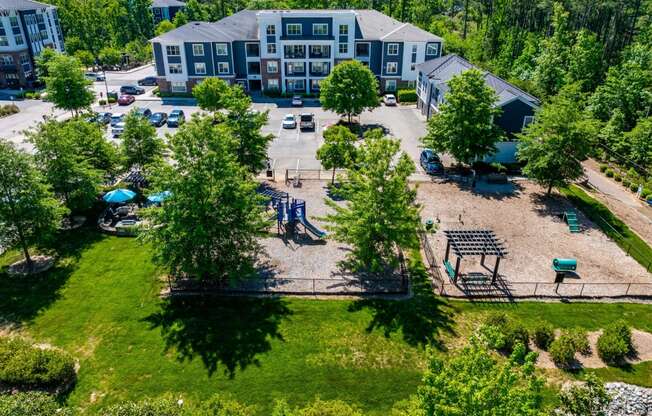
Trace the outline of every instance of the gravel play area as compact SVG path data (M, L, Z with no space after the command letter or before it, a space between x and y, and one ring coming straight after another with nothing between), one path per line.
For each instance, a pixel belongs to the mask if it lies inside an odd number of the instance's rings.
M444 257L447 239L441 231L463 229L485 229L494 231L497 238L503 241L508 255L500 262L498 292L508 296L603 296L652 294L652 276L632 258L625 253L578 210L577 215L582 228L580 233L572 234L563 219L563 212L573 208L569 202L557 194L549 198L541 187L526 181L520 181L505 185L489 185L480 181L475 190L452 183L419 183L418 198L423 207L422 217L439 222L437 231L427 237L439 263L440 271L445 281L445 293L459 296L477 289L474 282L462 283L463 291L451 284L441 263ZM572 258L577 260L577 276L566 277L561 285L555 284L555 274L551 267L553 258ZM479 258L465 257L461 263L460 273L468 274L481 274L490 276L495 260L488 257L484 267L480 265ZM454 265L456 260L451 254L450 261Z

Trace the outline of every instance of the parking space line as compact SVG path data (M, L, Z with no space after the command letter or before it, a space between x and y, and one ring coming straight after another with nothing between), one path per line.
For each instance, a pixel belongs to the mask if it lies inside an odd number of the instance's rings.
M300 158L297 158L297 161L296 170L298 174L300 163Z
M300 138L300 134L301 130L300 126L297 126L297 128L296 141L298 142Z
M279 127L279 129L277 133L277 138L280 138L282 130L283 130L283 123L282 121Z

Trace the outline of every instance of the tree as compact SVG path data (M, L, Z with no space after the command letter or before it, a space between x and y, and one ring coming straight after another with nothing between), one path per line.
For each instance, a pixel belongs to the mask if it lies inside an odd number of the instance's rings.
M353 269L367 269L374 272L385 271L387 267L396 267L399 259L398 250L418 248L419 244L416 232L419 222L419 208L415 205L416 191L409 187L408 178L415 170L414 164L407 154L403 153L399 155L400 141L381 136L382 130L376 130L367 134L362 145L358 150L355 168L347 169L347 180L334 192L348 201L347 206L341 206L330 200L325 201L336 213L327 216L326 220L332 224L327 227L333 231L333 237L337 240L351 245L352 249L349 259Z
M122 139L122 152L124 156L126 165L129 167L136 165L142 167L150 164L162 158L165 145L162 139L157 136L155 127L150 124L148 119L132 111L125 119L125 127L121 137Z
M55 57L59 55L59 52L51 48L45 48L35 59L36 69L37 75L40 80L45 80L49 73L47 67L51 60Z
M356 150L355 143L358 137L344 126L332 126L324 131L324 143L317 151L317 158L321 163L325 169L332 169L332 184L335 180L335 172L337 168L344 168L351 167L356 158Z
M580 162L585 159L590 151L592 138L596 136L598 131L597 123L584 110L582 104L584 100L577 83L564 88L550 103L546 104L538 111L534 122L526 127L525 133L519 135L521 142L518 148L517 156L519 160L526 163L522 171L532 179L547 187L547 193L550 194L554 186L564 186L583 175L583 168Z
M629 132L625 133L625 142L629 144L630 148L630 159L635 163L645 168L652 166L652 116L640 120L634 128Z
M74 57L82 64L84 68L88 68L94 65L95 60L92 53L86 50L78 50L74 53Z
M188 23L189 21L187 14L182 11L178 11L175 15L173 22L177 28L182 26Z
M158 189L170 191L172 195L161 208L152 210L146 215L152 226L144 233L144 240L152 242L155 262L170 269L173 276L186 276L201 280L217 280L222 281L245 278L254 272L253 266L259 247L256 239L269 224L264 218L256 189L258 185L244 167L239 164L232 150L233 140L227 126L215 123L211 116L194 116L192 120L183 125L175 135L170 137L171 147L176 165L167 167L156 176L154 186Z
M206 78L194 87L192 92L197 101L199 107L204 110L214 112L224 109L228 106L231 94L231 87L222 79L215 77Z
M445 96L445 103L440 106L440 112L434 115L429 121L427 134L422 140L425 146L441 151L449 152L458 162L469 164L495 151L495 143L500 140L502 134L493 121L502 111L494 105L497 99L494 91L486 84L482 73L474 68L452 78L449 83L449 91Z
M39 246L49 241L60 225L62 218L66 211L54 197L50 189L34 165L29 155L14 148L12 144L4 140L0 140L0 245L4 247L18 246L22 250L28 270L33 270L34 264L29 252L30 246Z
M85 78L84 73L79 62L76 58L63 55L57 55L51 59L47 66L48 70L48 75L45 79L48 98L59 108L70 111L75 114L80 110L89 107L95 99L95 95L89 88L91 82Z
M99 52L98 58L102 65L106 67L111 67L119 65L122 63L122 53L118 50L112 47L107 47L102 48Z
M152 56L152 52L151 45L147 42L140 40L133 40L126 44L125 48L125 52L135 61L141 63L146 62L150 60Z
M184 13L186 13L189 21L204 21L208 20L208 14L206 10L204 5L197 0L187 0L186 5Z
M172 30L175 29L175 25L173 23L166 19L164 19L156 26L155 31L155 36L159 36Z
M417 408L421 411L415 414L451 416L463 415L468 416L497 415L524 416L535 416L543 413L541 392L545 382L535 374L536 353L527 353L524 344L518 344L509 358L503 361L496 358L477 339L472 339L470 345L444 359L433 355L423 378L423 385L418 388L417 397Z
M554 11L552 26L554 32L552 37L544 39L541 54L537 57L534 76L534 80L540 92L546 96L553 96L563 85L569 59L570 44L569 14L561 3L555 2L553 7Z
M568 71L566 75L566 83L570 83L579 82L583 91L587 92L595 89L598 84L603 73L602 68L602 62L603 48L597 39L594 33L584 30L580 30L577 35L574 43L569 54Z
M55 120L51 120L39 124L37 128L29 133L29 139L35 146L37 163L42 170L47 183L51 185L53 192L64 201L64 205L72 212L88 209L92 206L102 181L102 173L91 165L79 148L80 140L76 137L79 133L76 128L79 123L59 122Z
M346 115L350 124L352 116L361 114L363 111L372 109L378 107L379 103L379 99L377 94L378 86L375 76L368 67L357 61L346 61L335 66L332 71L320 84L320 100L324 109L331 110L341 115Z
M611 150L619 155L625 156L630 154L631 148L630 143L626 140L624 135L625 121L623 113L618 108L613 111L612 116L601 130L599 136L599 143Z
M604 410L611 400L602 382L593 374L590 373L586 377L586 382L580 385L575 384L568 388L561 391L560 396L560 409L564 415L573 416L604 416Z

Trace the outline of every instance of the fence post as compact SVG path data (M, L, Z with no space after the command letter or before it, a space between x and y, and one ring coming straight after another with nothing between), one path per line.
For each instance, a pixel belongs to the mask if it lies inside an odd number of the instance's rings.
M533 296L537 296L538 283L539 282L535 283L535 288Z
M627 296L631 287L631 283L629 283L627 287L627 289L625 295L626 296Z
M583 291L585 286L585 283L582 283L581 286L581 290L579 296L580 297L584 296L583 295Z

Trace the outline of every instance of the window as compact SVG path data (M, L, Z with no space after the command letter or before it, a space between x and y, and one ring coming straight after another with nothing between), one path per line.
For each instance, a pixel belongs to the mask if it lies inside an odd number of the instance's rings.
M413 73L414 72L416 68L416 64L412 63L410 69Z
M438 44L434 43L430 43L432 44L427 44L426 49L426 55L432 56L433 55L438 55Z
M4 55L0 56L0 63L2 63L4 65L12 65L14 64L14 60L12 56L10 55Z
M270 54L276 54L277 50L276 48L276 44L274 43L268 43L267 46L267 53Z
M340 24L339 27L339 35L346 36L344 35L348 35L348 25Z
M28 54L24 53L25 54L21 54L19 58L22 65L29 64L30 64L30 58Z
M330 56L330 47L326 45L311 45L310 48L310 58L329 58Z
M530 124L534 122L534 116L524 116L523 122L523 126L522 128L524 129Z
M260 55L260 48L258 43L247 43L246 46L246 56L249 57L259 57Z
M321 35L323 36L328 35L328 24L313 24L313 35Z
M23 45L24 43L24 39L22 35L16 35L15 37L15 41L16 45Z
M387 54L390 55L398 55L399 51L399 44L395 43L389 43L387 49Z
M193 44L192 47L193 52L193 56L204 56L204 45L202 44Z
M268 36L272 36L276 34L276 26L274 25L267 25L266 29L266 33Z
M19 27L18 19L17 16L11 16L10 19L10 23L12 28L16 28Z
M205 75L206 73L206 64L202 62L199 62L194 64L195 69L195 73L198 75Z
M173 45L168 45L167 47L166 45L166 50L167 56L180 56L180 50L179 46Z
M340 54L348 54L348 43L339 43L339 47L338 49Z
M300 80L287 80L287 88L290 92L299 91L305 91L305 83L303 79L298 79Z
M227 44L220 43L215 45L216 55L219 56L226 56L228 55L228 51Z
M385 90L388 91L395 91L396 89L396 80L392 79L390 80L386 80L385 85Z
M302 33L302 25L300 24L287 24L286 27L287 35L301 35Z
M218 73L221 74L227 74L230 72L229 63L225 62L218 62Z
M389 74L396 74L398 71L398 67L397 62L387 62L386 67L386 73Z
M311 74L320 76L324 76L328 74L329 66L330 65L326 62L314 62L310 64L311 68Z
M267 82L267 88L273 90L278 90L279 88L279 80L277 79L268 79Z
M278 73L278 62L276 61L268 61L267 64L267 73Z
M260 62L257 61L247 62L247 73L250 75L259 75L261 67L260 66Z
M415 64L417 60L417 46L415 43L413 46L412 44L411 62L413 64ZM414 70L413 68L412 70Z
M0 46L7 46L9 45L8 40L9 39L5 36L0 36Z
M319 91L320 89L320 84L322 80L311 80L310 83L310 87L311 91Z
M305 58L305 46L303 45L286 45L285 48L285 58L288 59L295 59L299 58L301 59Z
M289 62L291 63L287 63L286 72L289 75L299 74L303 74L305 71L305 67L303 62L294 62L296 63Z
M370 49L370 44L368 43L356 43L355 48L356 46L356 57L369 57L370 53L369 51Z
M174 92L186 92L187 90L186 83L184 82L171 82L171 91Z
M169 64L169 73L172 74L181 74L183 73L181 64Z

